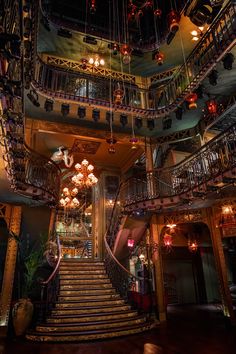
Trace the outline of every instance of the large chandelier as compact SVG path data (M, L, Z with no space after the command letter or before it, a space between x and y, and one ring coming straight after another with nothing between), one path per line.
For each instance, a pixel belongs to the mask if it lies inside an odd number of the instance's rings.
M94 170L94 166L91 164L85 159L80 163L82 164L77 163L75 166L75 168L78 173L72 177L72 183L75 184L76 187L83 188L89 188L96 184L98 181L98 180L92 172Z
M59 202L61 207L71 209L77 208L80 204L79 200L76 197L78 193L78 189L77 188L73 188L70 192L69 188L65 187L62 192L62 196Z

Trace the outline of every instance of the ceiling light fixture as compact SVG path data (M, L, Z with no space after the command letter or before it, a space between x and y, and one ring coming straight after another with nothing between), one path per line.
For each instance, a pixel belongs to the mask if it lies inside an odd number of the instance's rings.
M60 206L67 209L73 209L79 206L80 204L79 200L76 197L76 196L78 193L78 189L76 188L74 188L70 191L68 187L65 187L62 192L62 197L59 202Z
M99 57L99 55L95 55L95 57L89 57L88 62L89 64L94 66L96 67L103 66L105 65L105 61L104 59Z
M75 166L75 168L78 173L72 177L72 183L77 187L87 189L85 188L89 188L95 185L98 181L98 180L92 172L94 170L94 166L91 164L85 159L80 163L82 164L78 163Z

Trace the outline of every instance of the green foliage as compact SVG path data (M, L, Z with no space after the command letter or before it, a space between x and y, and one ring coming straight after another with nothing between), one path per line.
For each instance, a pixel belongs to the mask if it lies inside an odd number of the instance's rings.
M38 268L43 262L44 254L46 246L47 236L41 233L39 239L35 242L33 246L30 245L29 240L26 240L20 244L20 255L23 271L22 292L23 297L28 297L31 292L32 292L35 280L35 274Z

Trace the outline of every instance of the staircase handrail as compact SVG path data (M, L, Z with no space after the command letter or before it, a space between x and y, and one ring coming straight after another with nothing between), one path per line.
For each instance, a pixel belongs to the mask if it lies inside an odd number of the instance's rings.
M60 280L58 276L59 274L59 269L61 258L61 250L60 239L58 235L56 235L57 251L57 261L54 269L50 275L46 280L41 281L41 293L40 306L39 321L44 321L46 317L52 308L55 303L57 299L60 284L59 283Z
M60 264L61 260L61 249L60 238L57 234L56 236L57 250L57 261L55 267L53 271L47 279L43 281L41 281L41 285L43 286L47 286L52 280L56 275L59 269Z

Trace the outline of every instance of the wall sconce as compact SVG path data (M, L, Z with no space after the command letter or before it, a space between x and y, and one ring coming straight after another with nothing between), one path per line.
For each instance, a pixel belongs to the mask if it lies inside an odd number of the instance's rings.
M128 119L127 115L121 114L120 117L120 122L123 128L124 127L126 127L124 126L128 124Z
M142 122L142 118L138 117L136 117L135 120L135 125L137 128L138 129L142 128L143 124Z
M44 104L44 108L46 112L50 112L54 110L53 109L54 101L51 99L46 99Z
M64 117L68 115L70 111L70 107L69 104L65 103L62 103L61 108L61 112Z
M79 105L77 113L78 117L82 119L86 117L86 107L80 106Z
M100 110L96 109L93 109L92 113L92 117L95 122L98 122L100 119Z

